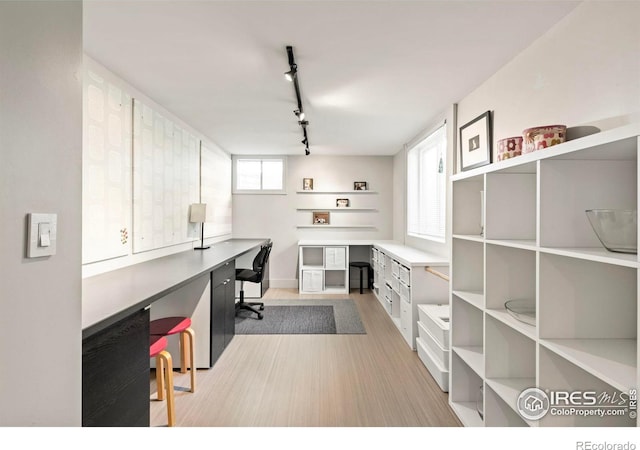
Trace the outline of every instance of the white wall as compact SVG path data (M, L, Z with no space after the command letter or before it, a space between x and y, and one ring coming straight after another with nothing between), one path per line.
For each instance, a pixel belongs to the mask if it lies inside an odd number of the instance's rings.
M189 224L189 236L193 241L168 246L152 250L135 253L133 247L134 237L131 232L133 219L133 199L130 195L122 209L128 211L129 239L120 256L114 257L91 263L84 264L82 268L82 276L86 277L94 275L190 249L200 244L200 230L197 224ZM213 141L183 121L149 97L140 90L118 76L89 55L84 55L84 67L132 97L142 102L164 116L173 123L202 141L203 146L208 156L212 156L211 151L220 156L215 160L221 163L221 158L225 157L229 159L228 163L221 164L224 169L230 171L230 156L216 145ZM222 234L214 237L207 237L208 232L215 228L214 224L205 225L205 244L210 244L231 238L231 233ZM130 163L126 168L130 185L126 188L127 192L132 193L132 167ZM220 181L221 176L206 174L200 179L215 182ZM211 217L215 205L208 204L207 217ZM211 186L204 186L204 191L211 200ZM229 183L228 190L230 196L230 176L226 176ZM91 179L85 179L85 184L91 183ZM91 241L84 244L91 245ZM184 220L188 220L186 214ZM229 227L223 227L226 231ZM129 109L129 114L133 113Z
M81 421L81 201L82 87L81 83L82 57L82 2L0 2L0 59L3 63L0 73L0 136L1 144L0 181L0 241L2 245L0 252L0 352L3 363L0 367L0 426L79 426ZM58 213L57 254L49 258L25 259L26 215L30 212Z
M301 239L393 239L393 156L362 157L358 156L312 156L288 156L287 161L287 195L257 195L237 194L233 195L233 236L240 238L271 238L274 244L270 258L270 281L272 287L297 287L297 242ZM296 224L311 223L311 212L298 212L295 208L310 207L335 207L335 198L349 198L354 208L358 205L377 208L378 212L331 212L331 222L350 221L357 223L374 223L377 229L297 229ZM314 194L296 194L302 187L302 181L305 177L314 179L314 190L353 190L353 181L368 181L369 189L379 193L370 195L340 195L318 196Z
M497 139L521 135L524 129L534 126L565 123L568 127L595 126L603 130L618 127L640 119L640 10L640 2L594 2L583 3L484 83L458 103L458 126L462 125L488 110L494 111L494 150Z

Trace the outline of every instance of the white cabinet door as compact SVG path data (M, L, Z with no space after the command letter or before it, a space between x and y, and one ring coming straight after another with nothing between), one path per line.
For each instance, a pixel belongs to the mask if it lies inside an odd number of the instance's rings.
M302 288L304 292L318 292L323 290L322 281L323 270L302 270Z
M334 270L339 270L346 269L346 247L325 247L325 269Z

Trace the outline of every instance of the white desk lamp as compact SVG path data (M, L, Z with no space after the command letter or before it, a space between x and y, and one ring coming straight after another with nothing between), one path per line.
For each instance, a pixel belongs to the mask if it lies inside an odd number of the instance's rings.
M190 207L189 223L201 223L201 244L199 247L195 247L194 250L204 250L210 248L210 246L204 246L204 224L206 220L206 204L202 203L195 204L191 204Z

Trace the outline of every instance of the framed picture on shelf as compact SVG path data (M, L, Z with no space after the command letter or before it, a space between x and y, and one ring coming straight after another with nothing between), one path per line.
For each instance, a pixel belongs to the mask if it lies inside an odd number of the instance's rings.
M336 207L340 208L344 207L345 208L350 206L349 199L336 199Z
M313 190L313 178L303 178L303 190Z
M354 190L366 190L368 189L366 181L355 181L354 184Z
M460 137L460 152L461 170L463 171L486 165L491 163L492 153L492 139L491 116L490 110L486 112L461 127L459 131Z
M328 225L330 222L330 216L329 212L325 211L314 211L313 214L313 224L316 225Z

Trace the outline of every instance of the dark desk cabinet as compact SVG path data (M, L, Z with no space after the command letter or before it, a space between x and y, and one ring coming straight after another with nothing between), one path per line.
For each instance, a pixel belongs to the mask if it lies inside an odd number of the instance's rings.
M86 427L99 426L111 426L122 427L139 426L148 427L150 419L149 414L149 310L141 310L82 340L82 425Z
M213 366L225 349L235 335L235 262L231 261L211 272L211 352L210 365Z

